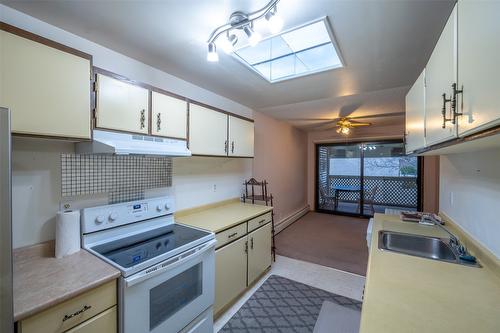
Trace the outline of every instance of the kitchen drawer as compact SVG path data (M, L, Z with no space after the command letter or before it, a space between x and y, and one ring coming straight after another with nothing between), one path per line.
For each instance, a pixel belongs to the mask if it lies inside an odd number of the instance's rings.
M19 322L19 333L38 333L42 332L47 333L57 333L66 331L108 309L117 304L116 279L105 284L62 303L41 312Z
M268 212L268 213L261 215L248 221L248 232L250 232L272 221L272 212Z
M216 234L216 238L217 242L216 248L218 248L243 236L246 235L247 231L247 227L246 222Z
M69 330L65 333L117 333L117 309L115 305L113 307L105 311Z

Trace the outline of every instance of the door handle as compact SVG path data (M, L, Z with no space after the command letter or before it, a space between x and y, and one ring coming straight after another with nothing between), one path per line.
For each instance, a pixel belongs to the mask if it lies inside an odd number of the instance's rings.
M457 84L453 82L452 86L453 94L452 93L451 105L452 121L451 119L452 124L455 124L456 122L456 118L463 115L463 112L457 112L457 95L463 93L463 85L462 87L459 91L457 88Z
M158 113L157 116L157 131L159 132L161 129L161 113Z
M141 129L145 128L145 122L146 118L145 117L145 109L142 109L140 112L140 127Z
M234 148L235 146L234 141L232 141L231 146L231 153L234 153Z
M224 152L227 153L228 153L228 142L229 141L225 140L224 147Z
M450 98L446 98L446 93L443 93L442 96L443 100L442 111L441 111L443 119L442 127L443 129L446 128L446 122L451 121L452 121L452 118L447 118L446 115L446 105L447 103L451 103L452 99Z
M254 245L254 240L252 236L251 240L250 249L252 249L253 251Z

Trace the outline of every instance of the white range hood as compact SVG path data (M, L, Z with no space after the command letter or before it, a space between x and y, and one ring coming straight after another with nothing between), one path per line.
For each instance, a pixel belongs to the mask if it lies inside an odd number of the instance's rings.
M191 152L187 149L187 142L184 140L163 138L143 135L122 133L98 130L93 130L93 141L89 142L81 142L76 144L76 153L81 154L107 154L130 155L146 155L177 156L191 156Z

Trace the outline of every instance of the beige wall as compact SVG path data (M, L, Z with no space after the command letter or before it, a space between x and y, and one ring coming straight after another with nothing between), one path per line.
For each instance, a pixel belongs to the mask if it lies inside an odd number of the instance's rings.
M440 157L440 188L439 205L440 211L444 213L476 240L492 252L500 260L500 220L498 216L498 206L500 202L500 148L482 151L458 154L444 155Z
M254 177L259 180L266 179L269 183L269 189L275 197L274 203L276 224L278 223L306 206L306 195L307 191L306 187L307 159L307 134L299 130L284 122L275 119L260 113L254 112L255 128L255 154L253 170Z
M346 142L359 140L394 139L402 139L404 134L404 124L396 124L398 125L378 126L371 126L358 128L354 130L351 136L349 136L348 140L343 136L335 132L335 129L325 131L309 132L307 140L308 149L307 164L307 201L313 211L314 207L315 199L315 143L321 143Z

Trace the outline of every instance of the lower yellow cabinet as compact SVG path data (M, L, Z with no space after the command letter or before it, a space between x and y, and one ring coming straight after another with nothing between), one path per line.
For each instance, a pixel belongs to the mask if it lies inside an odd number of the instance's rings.
M253 283L271 266L272 260L272 234L271 213L267 213L216 234L219 248L216 251L216 286L214 312L215 316L219 315L224 308L231 303L249 286ZM266 224L258 224L262 220Z
M73 328L65 333L95 333L97 332L102 333L108 333L117 332L117 310L116 305L77 326Z
M272 259L271 248L272 239L271 232L271 223L269 223L264 226L252 232L248 236L249 247L248 256L248 283L249 285L255 281L265 270L271 266Z
M214 314L219 311L241 293L247 287L247 238L243 237L236 241L217 250L216 253L216 292L214 310Z
M17 325L18 333L51 333L74 332L82 333L86 332L113 333L117 332L116 306L117 300L116 279L98 287L52 307L20 321Z

